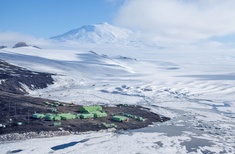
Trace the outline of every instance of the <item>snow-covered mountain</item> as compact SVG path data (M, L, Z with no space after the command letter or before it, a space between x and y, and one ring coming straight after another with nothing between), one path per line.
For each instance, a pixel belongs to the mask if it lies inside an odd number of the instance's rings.
M52 39L63 41L74 41L84 43L94 43L98 44L111 43L129 43L132 39L133 32L129 30L111 25L105 22L105 23L91 25L87 25L80 27L81 28L71 30L61 35L56 36L51 38Z

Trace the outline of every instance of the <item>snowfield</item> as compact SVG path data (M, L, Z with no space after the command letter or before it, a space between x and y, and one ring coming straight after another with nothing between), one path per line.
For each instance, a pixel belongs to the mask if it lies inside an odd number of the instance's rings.
M156 113L173 118L169 121L161 124L156 123L150 127L138 130L110 132L105 131L42 139L32 139L23 141L5 142L0 143L0 153L13 153L15 152L24 153L119 153L134 154L139 153L143 154L156 153L235 153L235 74L234 70L235 62L235 55L234 51L224 49L222 50L200 50L196 51L186 50L171 50L155 48L144 48L113 46L86 46L85 45L72 48L51 47L50 49L38 49L31 47L25 47L12 49L6 48L0 50L0 58L17 65L33 70L54 73L55 84L51 85L47 88L33 91L28 90L31 96L40 97L84 105L97 104L102 104L113 105L122 103L142 105L149 108Z

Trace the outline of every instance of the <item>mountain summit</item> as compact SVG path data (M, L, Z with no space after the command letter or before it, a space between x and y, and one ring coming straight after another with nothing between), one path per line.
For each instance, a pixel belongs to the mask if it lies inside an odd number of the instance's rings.
M132 36L133 32L129 30L111 25L105 22L105 23L90 25L86 25L81 27L77 29L74 29L65 33L61 35L56 36L51 38L52 39L63 41L74 41L84 43L92 43L101 44L108 43L106 44L115 43L126 43L130 42L130 37Z

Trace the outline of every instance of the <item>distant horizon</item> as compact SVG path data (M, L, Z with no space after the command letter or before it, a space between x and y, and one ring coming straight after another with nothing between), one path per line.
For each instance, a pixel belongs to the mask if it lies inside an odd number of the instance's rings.
M76 29L85 25L90 25L107 22L112 25L128 29L137 32L139 37L152 42L167 44L182 45L202 45L225 48L230 47L235 48L235 9L234 11L235 1L231 0L225 0L222 2L219 0L210 1L200 0L195 1L181 0L171 0L167 1L161 0L133 0L88 0L84 1L80 0L70 0L69 2L64 0L52 0L48 1L44 0L39 1L21 0L2 0L0 8L0 17L1 21L0 30L0 42L5 42L12 39L19 38L48 38L60 35L71 30Z

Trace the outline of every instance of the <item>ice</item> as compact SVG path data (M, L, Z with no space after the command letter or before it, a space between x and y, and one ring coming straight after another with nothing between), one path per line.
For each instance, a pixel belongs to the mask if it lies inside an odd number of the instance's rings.
M82 46L68 47L56 47L37 49L28 47L13 49L7 48L0 50L0 58L32 70L54 73L55 84L51 85L47 88L33 91L24 86L31 96L46 98L84 105L95 104L104 104L113 105L122 103L127 104L135 104L150 108L154 112L173 119L163 124L158 123L154 124L150 127L139 130L119 132L91 132L82 134L41 139L33 139L21 141L7 142L0 143L0 153L5 153L17 150L22 150L21 153L94 153L94 148L96 153L212 153L235 153L235 91L234 72L235 60L233 51L224 49L218 50L209 50L205 51L201 49L193 51L183 50L176 50L153 48L140 48L103 45L99 45L87 46L83 44ZM62 145L71 145L70 143L77 143L64 149L53 150L53 148Z

